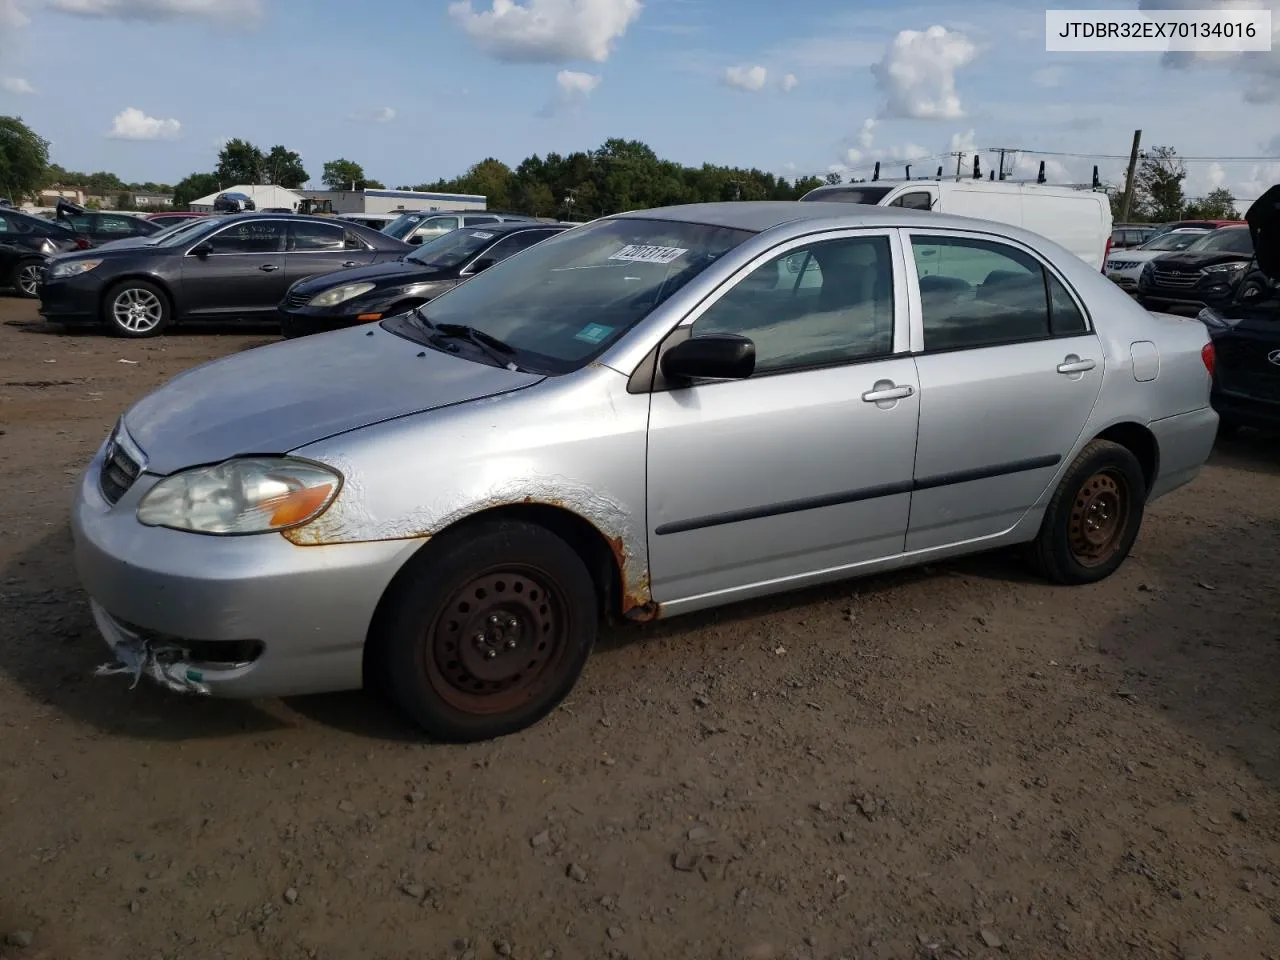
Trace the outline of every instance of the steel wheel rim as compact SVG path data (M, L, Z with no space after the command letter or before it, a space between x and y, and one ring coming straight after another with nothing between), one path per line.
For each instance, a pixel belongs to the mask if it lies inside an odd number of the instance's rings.
M29 296L35 296L41 281L42 267L35 265L26 265L19 270L18 286L21 291Z
M158 296L147 290L139 288L129 288L117 295L112 305L113 318L118 325L129 332L138 333L150 332L159 325L163 317L163 306Z
M1128 523L1130 508L1129 486L1125 477L1117 471L1108 469L1099 471L1088 478L1078 491L1073 502L1068 528L1068 543L1073 556L1083 567L1095 567L1106 563L1119 551Z
M450 707L470 714L486 716L509 712L533 700L548 684L567 655L573 625L564 593L549 574L531 565L500 565L472 577L453 592L428 627L423 659L430 685Z

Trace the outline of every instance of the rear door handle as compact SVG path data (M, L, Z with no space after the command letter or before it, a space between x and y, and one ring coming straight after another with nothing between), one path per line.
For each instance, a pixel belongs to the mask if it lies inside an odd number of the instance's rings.
M1082 359L1074 355L1069 355L1056 369L1059 374L1074 374L1086 372L1095 368L1096 362L1092 359Z
M914 390L910 385L893 385L881 387L877 384L877 388L862 394L862 401L870 403L874 403L898 400L913 396Z
M259 267L260 270L266 272L274 272L280 268L276 265L270 264L266 264Z

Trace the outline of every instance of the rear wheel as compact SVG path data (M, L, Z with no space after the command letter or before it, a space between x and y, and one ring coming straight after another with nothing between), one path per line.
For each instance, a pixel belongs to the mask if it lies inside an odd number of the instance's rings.
M1075 585L1097 582L1111 575L1127 557L1140 529L1146 501L1146 480L1135 456L1126 447L1110 441L1094 440L1083 449L1064 475L1048 507L1036 540L1030 545L1033 562L1046 578L1060 584Z
M397 705L433 738L448 742L468 742L498 737L527 728L547 715L572 689L593 646L598 628L598 606L593 579L583 561L567 543L546 529L526 522L496 521L446 535L417 556L393 588L371 658L375 687L385 689Z
M158 335L171 323L172 311L166 293L156 285L142 280L127 280L118 284L109 291L104 302L102 320L113 335L128 338L144 338Z
M42 279L44 265L43 261L36 259L20 261L14 275L14 289L18 296L29 299L37 297Z

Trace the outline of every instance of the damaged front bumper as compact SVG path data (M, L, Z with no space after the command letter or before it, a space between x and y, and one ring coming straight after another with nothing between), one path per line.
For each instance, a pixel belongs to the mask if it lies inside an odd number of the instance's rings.
M203 671L189 661L189 652L176 644L156 643L128 629L113 618L95 601L90 600L91 611L96 625L114 654L115 660L97 667L94 676L132 675L133 679L130 689L135 689L144 675L172 692L211 695L211 689L205 681Z

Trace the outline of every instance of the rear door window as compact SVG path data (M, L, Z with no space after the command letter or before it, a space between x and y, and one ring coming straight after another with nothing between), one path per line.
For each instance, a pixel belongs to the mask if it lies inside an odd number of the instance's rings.
M342 227L334 224L300 221L289 223L289 251L296 252L339 251L344 249L345 241L345 232Z
M250 221L238 223L221 231L209 239L212 253L222 255L279 253L285 251L286 225L283 221Z

